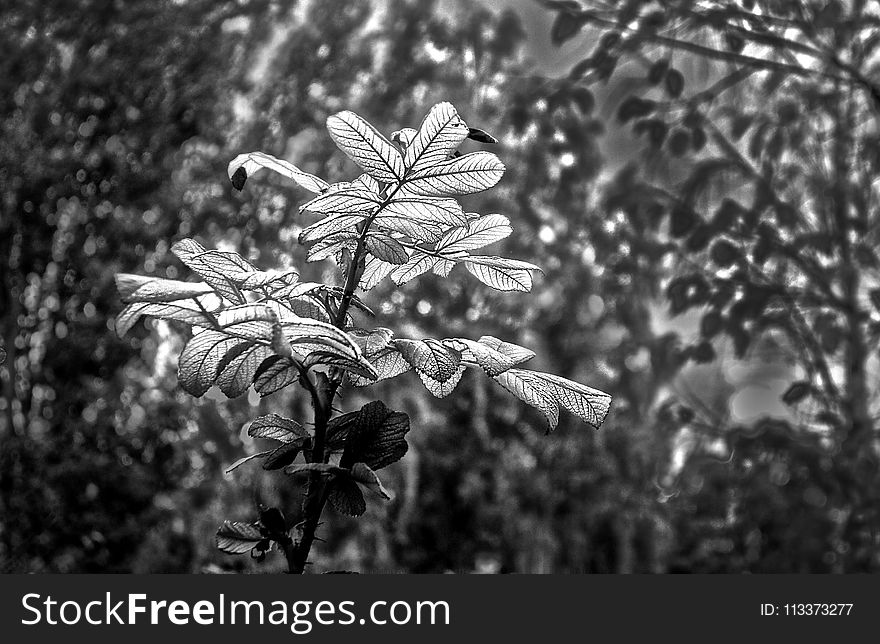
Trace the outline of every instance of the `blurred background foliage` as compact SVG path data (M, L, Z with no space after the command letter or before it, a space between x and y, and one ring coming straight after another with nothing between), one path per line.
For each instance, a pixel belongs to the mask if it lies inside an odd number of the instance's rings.
M6 1L0 11L0 259L3 364L0 370L0 569L6 572L205 572L282 570L281 556L261 564L216 552L212 536L222 519L254 520L257 502L295 506L299 497L290 482L252 466L222 473L238 457L260 449L242 430L259 413L304 414L308 403L297 391L228 400L212 391L197 401L178 389L175 362L184 338L170 323L146 322L122 340L111 329L120 307L112 280L117 270L186 279L169 247L182 236L237 251L264 268L301 267L305 277L333 280L334 267L306 263L295 237L306 224L295 209L308 195L276 177L261 174L239 194L226 181L226 163L239 152L262 149L332 181L352 177L355 168L335 147L322 126L328 114L350 108L387 132L418 123L433 103L450 100L469 123L496 135L507 173L497 189L466 199L468 210L504 213L516 227L503 253L545 267L531 294L498 295L457 271L446 281L430 275L395 291L387 281L366 296L382 324L408 337L497 336L536 350L533 366L606 390L616 398L609 419L598 433L568 416L546 437L539 416L481 377L467 377L450 398L435 401L411 375L345 395L346 410L376 397L411 416L410 453L384 477L397 496L356 520L327 513L313 569L435 572L864 572L880 569L876 364L880 322L877 193L879 92L875 85L880 14L860 0L709 0L541 2L188 0L129 3L111 0Z

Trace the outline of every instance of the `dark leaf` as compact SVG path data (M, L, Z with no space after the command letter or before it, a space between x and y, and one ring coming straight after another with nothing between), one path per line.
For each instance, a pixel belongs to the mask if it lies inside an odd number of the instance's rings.
M262 532L257 524L251 524L240 522L233 522L226 520L218 530L216 537L216 546L222 551L231 554L243 554L250 551L256 544L264 539Z
M466 137L478 142L490 144L497 144L499 140L480 129L472 127L469 127L469 131Z
M245 184L247 177L247 172L243 166L236 169L231 178L232 185L236 190L241 191Z
M335 442L339 442L344 434L345 449L339 465L348 468L359 461L365 463L373 469L380 469L402 458L408 448L405 437L410 428L409 419L406 414L388 409L380 400L366 404L354 415L337 423L334 428Z
M561 11L556 15L551 28L551 40L554 45L559 46L568 40L576 36L587 22L586 17L577 13L565 11Z
M332 508L341 514L349 516L361 516L366 510L366 502L360 488L356 482L349 478L338 477L331 484L330 492L328 498L329 503Z
M812 387L810 383L806 381L798 381L791 384L782 396L782 401L788 405L794 405L807 397L812 391Z
M682 93L685 83L682 73L671 67L666 73L665 78L665 87L668 94L675 98L679 97Z

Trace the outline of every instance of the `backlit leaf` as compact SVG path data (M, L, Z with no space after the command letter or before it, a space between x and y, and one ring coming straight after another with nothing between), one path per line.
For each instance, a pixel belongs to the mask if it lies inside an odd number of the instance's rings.
M387 183L395 183L404 176L404 163L398 149L361 117L347 110L331 116L327 120L327 128L332 138L339 148L365 171L378 180Z
M397 265L405 264L408 260L409 256L405 248L395 239L387 235L380 233L371 233L365 240L366 249L376 258L390 264Z
M390 273L391 278L396 284L401 285L430 270L438 259L419 251L414 251L407 263L400 265Z
M460 117L454 107L448 101L433 106L423 121L416 135L406 149L404 157L404 164L408 172L417 172L446 161L452 153L469 134L469 128Z
M489 214L468 221L466 226L455 228L447 232L437 244L436 249L439 253L448 254L480 248L505 238L511 234L512 230L508 218L498 214Z
M424 374L441 383L445 382L454 376L458 371L460 356L456 350L445 346L437 340L428 338L423 340L397 339L391 342L406 361L417 371Z
M440 197L475 193L494 186L502 177L505 167L494 154L482 151L463 155L451 160L424 168L414 173L407 178L406 186L407 190L419 195Z
M286 443L309 437L309 433L295 420L275 414L268 414L257 418L251 423L248 429L248 435L254 438L262 438L275 440Z
M216 537L216 546L222 551L231 554L243 554L250 551L260 541L264 539L259 527L255 524L251 524L239 522L224 521L223 525L219 528Z
M213 292L211 287L203 282L186 282L174 280L122 273L118 273L115 277L116 285L122 301L127 303L140 302L167 302L191 298Z
M357 226L366 218L367 214L361 213L362 214L344 215L336 215L325 218L305 228L300 234L298 239L300 244L305 244L318 241L331 235L344 231L355 231Z

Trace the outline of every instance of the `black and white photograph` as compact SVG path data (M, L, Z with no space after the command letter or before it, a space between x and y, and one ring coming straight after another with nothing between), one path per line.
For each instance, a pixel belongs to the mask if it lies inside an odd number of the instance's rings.
M880 572L880 2L866 0L2 0L0 21L0 573L48 573L588 575L753 574L843 575ZM796 604L766 604L760 610L783 616Z

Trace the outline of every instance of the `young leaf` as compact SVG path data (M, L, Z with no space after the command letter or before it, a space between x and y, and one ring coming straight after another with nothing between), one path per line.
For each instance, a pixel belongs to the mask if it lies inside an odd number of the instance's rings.
M371 233L365 240L366 249L376 258L390 264L397 265L405 264L409 260L409 256L405 248L395 239L385 234L379 233Z
M262 168L270 169L284 176L294 180L300 186L312 192L319 193L327 189L328 185L325 181L313 175L304 172L290 163L261 152L252 152L239 155L232 160L228 167L228 176L234 183L234 187L238 190L242 189L246 179ZM241 172L245 173L243 177Z
M482 151L467 154L445 162L426 167L409 176L406 183L407 190L419 195L440 197L469 194L485 190L495 185L504 173L505 167L494 154Z
M397 183L404 175L404 163L399 151L367 122L352 112L344 111L327 118L327 128L332 138L339 148L365 171L379 181L386 183Z
M257 524L251 524L240 522L233 522L226 520L218 530L216 537L216 546L222 551L231 554L243 554L250 551L256 544L264 539L262 532Z
M452 229L445 234L436 245L436 252L444 254L448 254L480 248L505 238L511 234L512 230L508 218L498 214L490 214L469 220L465 226Z
M415 137L406 149L404 157L404 164L408 172L414 173L446 161L452 153L469 134L469 128L460 117L454 107L448 101L433 106L423 121Z
M275 414L268 414L257 418L251 423L248 429L248 435L254 438L262 438L276 440L284 443L288 443L304 439L309 437L309 433L297 421Z
M361 484L377 493L383 498L387 500L391 500L392 496L382 484L377 474L367 465L363 463L355 463L351 468L351 478Z
M122 301L126 303L141 302L167 302L192 298L212 292L211 286L203 282L187 282L123 273L118 273L115 277L116 285Z

